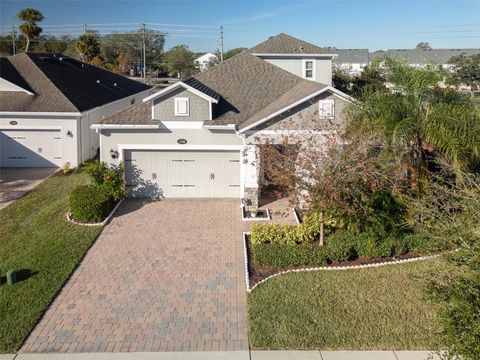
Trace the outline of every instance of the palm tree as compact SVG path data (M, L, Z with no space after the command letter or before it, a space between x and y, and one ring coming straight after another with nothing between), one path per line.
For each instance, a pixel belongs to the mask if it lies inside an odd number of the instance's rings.
M96 35L91 33L87 33L80 36L76 43L76 49L80 56L81 60L85 62L89 62L99 55L101 50L99 41Z
M413 186L421 186L417 181L425 179L429 155L436 154L446 159L458 172L480 156L480 116L479 111L468 98L453 90L439 86L445 75L438 66L432 65L423 68L414 68L402 62L388 58L383 62L388 81L394 88L390 90L363 93L349 111L350 122L346 134L376 134L384 145L384 154L390 155L397 161L405 165Z
M19 29L26 38L26 47L25 52L28 52L30 44L31 39L38 37L43 30L37 23L43 20L44 18L40 11L32 8L26 8L17 13L17 18L22 21L25 21L19 27Z

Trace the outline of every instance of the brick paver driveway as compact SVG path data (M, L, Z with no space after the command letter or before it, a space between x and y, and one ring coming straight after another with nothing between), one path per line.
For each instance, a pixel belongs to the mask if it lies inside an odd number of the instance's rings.
M243 251L241 236L242 226L238 200L190 200L168 200L150 203L137 200L125 201L112 221L105 229L27 340L21 352L88 352L238 350L248 350Z

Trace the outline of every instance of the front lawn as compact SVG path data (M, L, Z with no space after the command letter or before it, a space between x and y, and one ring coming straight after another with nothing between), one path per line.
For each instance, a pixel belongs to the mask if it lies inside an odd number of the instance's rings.
M19 282L12 286L5 284L0 285L0 353L17 351L36 323L101 231L101 227L89 227L76 225L67 221L65 216L69 208L69 195L75 186L91 183L87 174L75 173L68 176L57 174L48 179L28 194L0 212L0 267L2 274L11 269L19 271Z
M413 263L358 270L305 272L282 275L258 286L248 297L250 340L252 348L259 349L430 349L435 345L433 329L435 324L434 305L423 298L424 278L428 271L440 266L440 260L428 260Z

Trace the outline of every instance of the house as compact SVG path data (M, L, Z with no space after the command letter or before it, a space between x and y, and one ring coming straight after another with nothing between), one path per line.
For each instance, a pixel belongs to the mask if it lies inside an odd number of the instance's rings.
M351 75L358 75L362 72L365 67L369 65L369 49L333 49L332 51L339 55L333 60L333 65Z
M205 70L213 64L218 63L219 59L218 58L215 54L208 52L207 52L194 60L195 67L201 71Z
M150 94L150 87L140 83L62 55L34 53L23 53L0 59L0 167L60 167L68 163L71 167L75 167L96 154L99 147L99 137L94 130L90 129L90 125L139 101Z
M174 197L215 197L242 198L249 206L258 207L260 181L262 177L262 154L259 146L268 140L269 144L283 144L283 134L296 131L309 133L313 124L320 127L325 134L337 132L344 122L342 110L351 99L345 94L332 87L332 60L335 56L324 49L285 34L279 34L252 48L235 56L220 64L184 81L180 81L91 126L99 132L101 146L100 159L113 164L124 161L127 186L130 196L151 198Z
M423 67L429 64L435 63L442 66L447 69L451 66L449 62L452 57L462 54L471 55L480 54L480 49L468 48L463 49L432 49L428 50L418 49L390 49L385 51L381 50L370 53L370 59L372 60L381 59L387 56L391 58L402 60L415 67Z

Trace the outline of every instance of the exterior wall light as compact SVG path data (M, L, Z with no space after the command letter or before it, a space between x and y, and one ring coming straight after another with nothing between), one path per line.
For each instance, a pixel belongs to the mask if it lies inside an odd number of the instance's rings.
M68 137L73 137L73 134L69 129L66 134Z
M110 150L110 155L112 159L117 159L119 155L118 151L111 149Z

